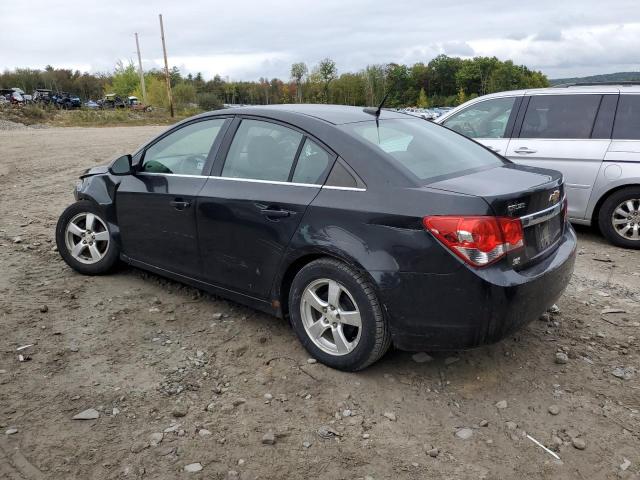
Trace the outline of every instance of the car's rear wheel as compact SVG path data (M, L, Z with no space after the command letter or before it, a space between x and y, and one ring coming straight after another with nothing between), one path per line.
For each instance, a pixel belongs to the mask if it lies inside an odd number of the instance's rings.
M365 274L337 260L327 258L313 261L300 270L293 281L289 298L289 311L292 325L302 344L312 356L328 366L342 370L353 371L361 370L378 360L388 349L391 342L390 333L374 288Z
M616 245L627 248L640 249L640 187L627 187L611 194L604 202L600 208L598 221L600 229L607 239Z
M97 275L106 273L112 269L119 259L119 250L117 245L113 240L106 221L98 207L90 201L81 200L68 207L59 218L56 229L56 241L58 250L65 262L76 271L88 275Z

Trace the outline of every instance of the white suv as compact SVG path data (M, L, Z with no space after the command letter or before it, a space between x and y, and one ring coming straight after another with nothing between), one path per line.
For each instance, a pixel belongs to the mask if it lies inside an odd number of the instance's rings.
M437 119L436 122L473 139L516 163L558 170L564 174L569 205L569 217L572 222L587 225L598 225L602 233L614 244L630 248L640 248L640 84L633 85L585 84L550 88L504 92L483 96L467 102Z

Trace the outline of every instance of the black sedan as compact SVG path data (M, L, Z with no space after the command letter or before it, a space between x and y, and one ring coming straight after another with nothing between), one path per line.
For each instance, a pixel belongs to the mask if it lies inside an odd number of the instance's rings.
M497 341L542 314L563 293L573 271L577 237L566 219L566 203L561 173L516 165L447 128L397 112L324 105L284 105L230 109L199 115L179 123L134 153L85 172L75 191L76 202L62 213L56 229L57 246L64 260L80 274L105 274L120 260L290 320L299 339L312 356L333 367L346 370L364 369L383 355L391 344L406 350L440 350L466 348Z

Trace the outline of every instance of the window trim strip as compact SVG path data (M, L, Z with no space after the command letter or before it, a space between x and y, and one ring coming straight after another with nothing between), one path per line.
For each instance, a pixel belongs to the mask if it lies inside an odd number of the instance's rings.
M152 172L139 172L135 175L169 176L188 178L213 179L228 181L232 181L278 185L314 188L318 188L334 190L353 191L363 192L368 190L366 188L334 186L317 184L299 183L295 182L254 179L245 178L229 177L210 175L194 175Z
M524 216L520 217L523 228L533 226L548 220L553 217L559 214L562 210L564 202L565 196L564 198L556 204L550 207L540 211Z

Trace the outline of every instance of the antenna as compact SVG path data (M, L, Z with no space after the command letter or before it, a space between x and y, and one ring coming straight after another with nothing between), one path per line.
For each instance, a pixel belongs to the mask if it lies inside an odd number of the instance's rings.
M366 107L362 110L366 113L375 116L375 119L378 136L378 143L380 143L379 120L382 108L388 97L390 93L390 88L385 94L382 100L377 108L373 107Z
M381 114L381 110L388 97L390 93L390 90L385 93L385 94L381 102L377 108L373 107L366 107L362 110L366 113L372 115L376 117L376 122L378 122L380 114Z

